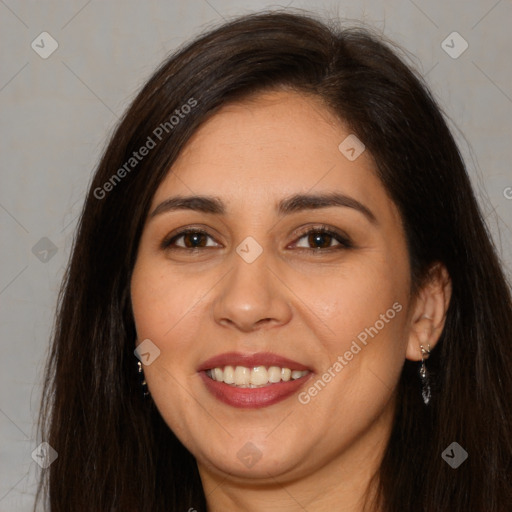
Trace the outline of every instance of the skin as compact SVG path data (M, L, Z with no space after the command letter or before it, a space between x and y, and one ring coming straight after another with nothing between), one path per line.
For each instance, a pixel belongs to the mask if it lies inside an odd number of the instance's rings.
M396 388L405 359L421 360L420 344L434 348L443 327L450 294L450 281L442 265L434 268L431 280L416 297L410 297L410 270L405 237L399 212L375 173L375 162L367 150L350 162L337 147L351 132L316 98L284 90L261 93L244 101L224 106L193 135L154 195L150 212L172 195L214 195L227 205L224 216L182 209L147 217L130 286L138 343L149 338L160 350L160 355L143 369L151 395L166 423L196 458L210 511L360 511L372 476L377 470L389 437L395 408ZM202 361L225 352L274 352L309 366L314 371L301 391L306 390L346 352L360 333L377 322L397 302L403 308L379 330L325 387L305 405L299 402L296 394L276 404L258 409L237 409L219 401L210 394L196 371ZM337 191L354 198L373 212L376 223L352 207L329 207L278 216L273 205L292 194ZM347 235L354 245L348 249L331 237L309 240L303 233L324 224ZM253 263L247 263L235 250L248 235L254 238L264 251ZM172 248L161 249L161 240L185 227L207 230L209 237L179 237ZM236 453L250 441L262 458L248 468ZM194 243L199 249L183 248Z

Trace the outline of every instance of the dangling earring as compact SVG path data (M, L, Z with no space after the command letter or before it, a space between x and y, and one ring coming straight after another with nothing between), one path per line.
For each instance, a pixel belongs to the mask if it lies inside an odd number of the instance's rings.
M420 346L422 354L422 361L420 369L420 376L422 383L422 398L426 406L428 404L431 398L431 390L429 380L429 376L426 368L424 355L427 359L430 354L430 344L428 344L426 350L421 344Z
M145 398L149 396L150 395L145 378L144 377L142 365L141 361L138 361L138 371L140 379L140 381L143 391L143 397Z

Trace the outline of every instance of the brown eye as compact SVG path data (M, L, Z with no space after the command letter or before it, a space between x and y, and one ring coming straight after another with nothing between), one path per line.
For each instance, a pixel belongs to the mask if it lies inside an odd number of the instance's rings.
M322 232L317 232L315 233L311 233L307 235L308 239L308 243L313 244L318 244L318 248L326 248L330 247L334 237L330 234Z
M307 231L300 236L299 240L306 239L306 246L297 246L299 247L309 249L316 251L320 249L340 249L353 247L351 241L344 235L326 227L321 227L319 228L314 228ZM336 244L332 245L333 241Z
M345 249L353 247L353 245L349 238L345 235L325 226L310 229L302 234L298 240L306 239L306 245L298 245L296 242L295 246L302 249L308 249L315 252L319 252L320 250ZM197 249L204 249L218 246L218 244L208 244L208 239L215 240L206 231L195 229L187 229L172 235L164 240L161 245L161 248L167 250L174 250L176 249L193 251ZM183 240L180 244L176 242Z
M207 232L200 230L185 230L174 235L170 238L163 241L162 246L163 249L176 249L174 248L193 250L212 246L206 245L208 238L211 238ZM183 244L176 244L177 240L183 239Z

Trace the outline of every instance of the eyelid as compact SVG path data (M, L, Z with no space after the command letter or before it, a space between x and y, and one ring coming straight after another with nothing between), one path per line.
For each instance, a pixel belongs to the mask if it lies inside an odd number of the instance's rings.
M332 247L322 248L308 248L300 247L299 250L303 250L311 252L325 252L339 248L353 248L354 246L349 236L336 228L323 224L318 224L314 225L310 225L300 228L294 232L294 240L291 245L295 245L302 238L311 233L321 233L331 235L339 244ZM207 249L212 247L187 248L179 246L171 247L171 243L185 235L192 233L198 233L215 240L215 239L206 229L192 225L190 226L185 226L174 231L165 237L160 244L161 250L168 250L173 249L189 251L195 251L199 249Z
M321 233L330 235L338 241L339 245L327 248L322 250L324 252L335 249L338 247L352 248L354 245L350 237L345 233L336 228L323 224L316 225L309 225L296 231L294 235L296 238L294 245L299 240L312 232L315 233ZM320 251L317 249L299 248L311 251Z
M171 242L176 240L189 233L198 233L206 236L212 239L215 239L210 233L203 228L192 225L190 226L185 226L178 229L165 236L160 245L160 248L164 250L169 250ZM176 249L193 250L193 249L181 247L175 247Z

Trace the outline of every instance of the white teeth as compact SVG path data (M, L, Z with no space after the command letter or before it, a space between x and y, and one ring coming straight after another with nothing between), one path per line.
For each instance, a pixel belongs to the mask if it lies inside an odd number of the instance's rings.
M228 384L234 384L234 368L231 366L226 366L224 369L224 382Z
M268 381L272 383L275 383L280 382L281 378L281 368L274 366L273 366L268 369Z
M223 368L217 367L206 372L209 377L216 381L223 382L230 385L242 388L253 388L267 386L276 383L299 379L311 372L307 370L292 370L288 368L282 368L275 366L268 367L260 366L250 368L241 366L227 366Z
M263 366L253 368L250 374L250 384L256 385L260 385L267 384L269 382L267 369Z
M234 374L234 384L241 387L247 387L250 383L251 374L251 370L248 368L240 366L236 366Z

